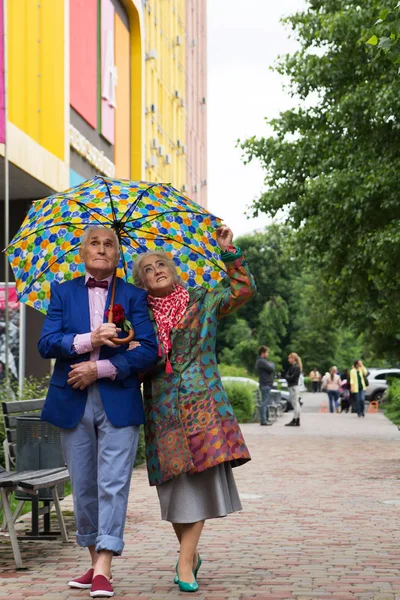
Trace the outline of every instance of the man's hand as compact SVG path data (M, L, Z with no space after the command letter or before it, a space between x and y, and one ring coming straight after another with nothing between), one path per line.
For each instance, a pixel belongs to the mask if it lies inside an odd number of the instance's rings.
M98 376L96 362L94 361L88 361L84 362L78 363L71 365L71 370L68 375L68 379L67 383L73 387L71 388L83 390L95 381L96 381Z
M216 237L218 243L222 251L226 251L228 247L232 244L233 237L233 233L229 227L225 226L220 226L216 231L217 236Z
M118 346L109 340L114 337L117 337L117 335L121 330L113 323L102 323L96 330L91 333L91 340L93 348L97 348L104 345L114 348Z

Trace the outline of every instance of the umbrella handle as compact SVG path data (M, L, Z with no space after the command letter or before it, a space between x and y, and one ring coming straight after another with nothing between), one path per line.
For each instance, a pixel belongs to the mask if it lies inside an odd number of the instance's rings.
M133 340L134 336L134 331L135 330L131 329L126 337L122 338L114 337L116 338L111 338L110 341L117 345L121 345L128 344Z

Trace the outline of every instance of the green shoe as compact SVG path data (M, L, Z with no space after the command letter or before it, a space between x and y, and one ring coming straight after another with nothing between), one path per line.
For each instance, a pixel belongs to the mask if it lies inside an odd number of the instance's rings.
M195 592L200 588L196 580L192 583L190 583L184 582L178 579L179 590L183 592Z
M202 561L200 556L198 553L198 561L196 566L193 572L195 579L197 579L197 574L202 564Z
M182 582L184 581L179 580L178 571L178 563L176 563L176 574L174 579L174 583L178 583L180 591L185 592L196 592L199 588L199 587L196 580L192 583ZM199 569L199 565L197 565L197 566Z

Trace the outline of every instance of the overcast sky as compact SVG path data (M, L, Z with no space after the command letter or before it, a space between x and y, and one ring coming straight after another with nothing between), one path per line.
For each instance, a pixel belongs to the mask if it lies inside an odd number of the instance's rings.
M244 139L253 135L268 135L268 130L264 120L278 115L280 110L293 106L293 100L285 94L282 88L283 79L269 69L278 55L293 51L298 46L289 37L290 31L279 23L280 18L303 8L306 0L281 0L274 2L263 0L208 0L208 161L208 209L221 218L232 228L236 236L264 227L267 223L267 216L247 220L245 216L246 208L262 189L264 175L258 163L243 166L240 149L235 147L237 138Z

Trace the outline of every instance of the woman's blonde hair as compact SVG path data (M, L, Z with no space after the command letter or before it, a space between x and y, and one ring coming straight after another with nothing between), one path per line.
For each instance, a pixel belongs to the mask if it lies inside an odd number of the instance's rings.
M155 256L159 258L165 262L166 266L172 274L174 283L178 283L183 284L178 275L175 264L171 258L166 252L162 251L151 251L142 254L138 256L134 263L132 272L134 284L138 287L146 289L143 281L141 268L142 262L150 256Z
M291 358L295 359L300 368L301 373L303 370L302 360L301 359L296 353L293 352L289 354L289 358Z

